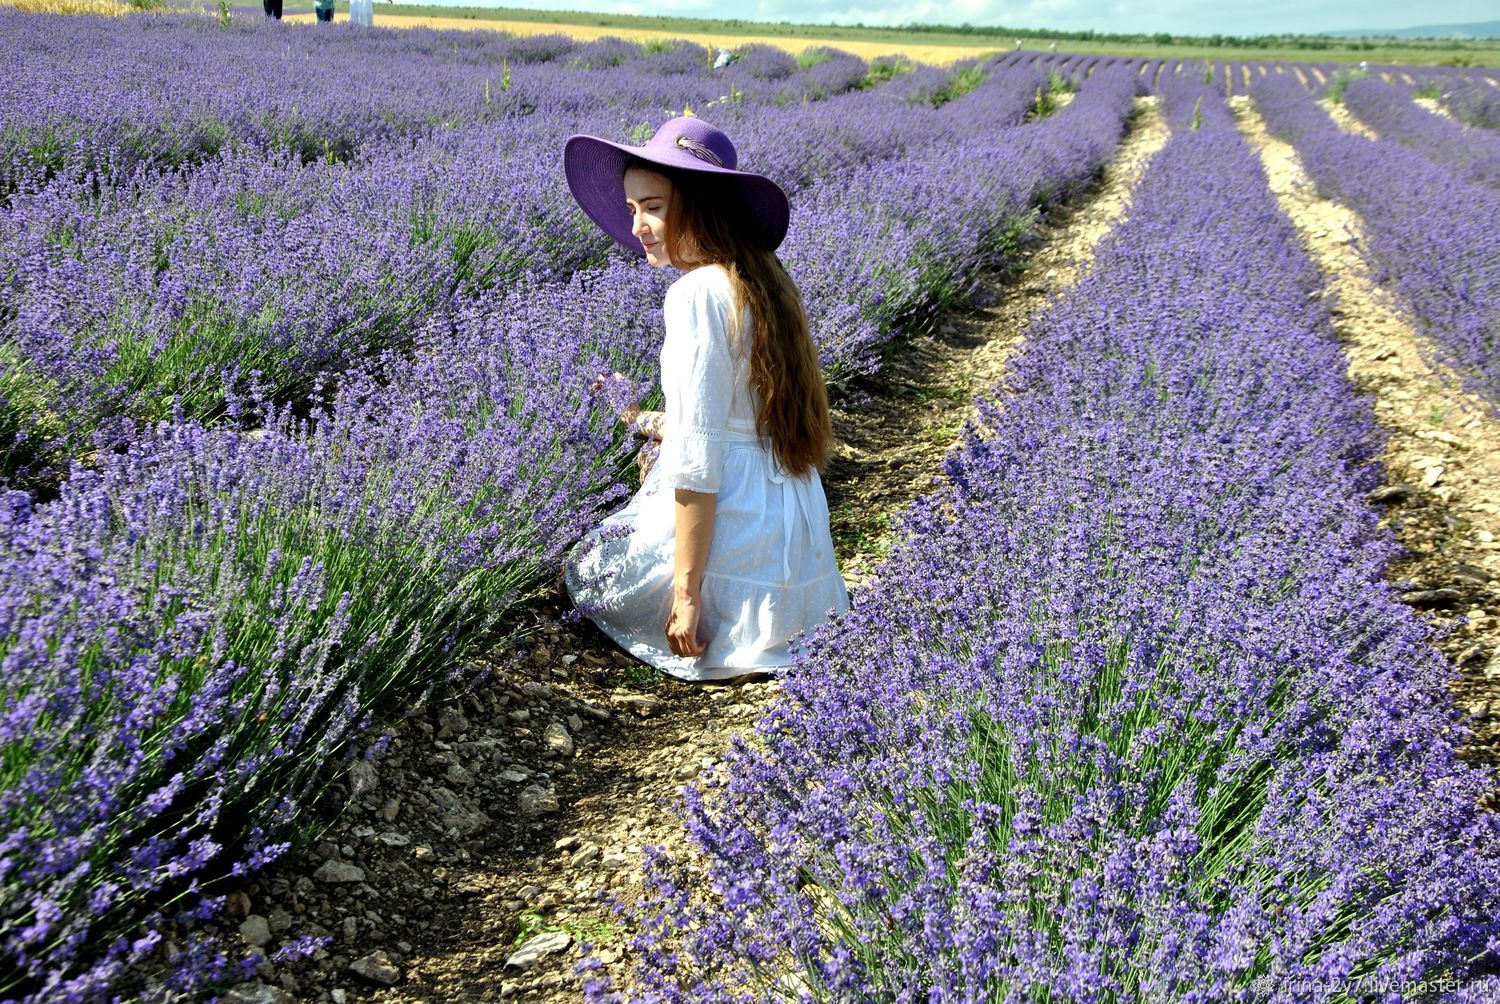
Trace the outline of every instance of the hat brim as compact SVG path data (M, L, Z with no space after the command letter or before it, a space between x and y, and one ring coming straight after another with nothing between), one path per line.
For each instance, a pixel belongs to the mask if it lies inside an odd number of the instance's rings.
M789 202L782 188L762 175L720 167L700 159L685 150L673 148L656 149L615 143L593 136L580 134L569 137L564 146L564 172L572 195L588 217L621 246L644 258L645 250L633 232L631 211L627 208L623 182L624 167L631 157L673 168L720 176L729 181L739 192L753 221L758 225L760 242L773 251L783 242L789 225Z

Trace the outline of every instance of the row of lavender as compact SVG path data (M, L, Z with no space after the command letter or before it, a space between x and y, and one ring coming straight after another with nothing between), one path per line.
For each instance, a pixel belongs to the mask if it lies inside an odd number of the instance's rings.
M1467 125L1493 130L1500 130L1500 88L1472 78L1464 78L1458 81L1438 85L1438 98L1448 112Z
M1486 68L1450 67L1423 67L1363 63L1358 67L1333 62L1315 63L1257 60L1253 61L1111 57L1085 54L1017 52L1005 58L1008 65L1033 67L1084 78L1096 68L1123 67L1136 73L1144 91L1153 91L1176 76L1199 77L1228 95L1245 94L1257 79L1270 75L1293 75L1310 90L1325 92L1351 76L1369 75L1373 79L1438 100L1450 115L1467 125L1493 130L1500 127L1500 71ZM1394 90L1386 100L1398 100Z
M137 423L167 416L175 398L190 418L213 419L252 372L274 400L304 403L317 382L408 336L416 317L444 313L456 298L527 279L556 280L605 261L611 246L572 204L557 161L563 140L574 129L628 140L650 134L654 122L680 112L680 96L700 92L654 69L658 56L636 47L637 58L604 71L520 66L515 79L532 111L511 110L506 118L367 143L353 161L303 161L244 143L185 166L139 163L105 183L84 164L29 181L0 211L0 280L8 290L8 310L1 316L0 469L16 483L44 483L75 455L127 442ZM786 107L740 100L714 108L712 118L737 137L746 160L813 204L830 201L811 192L817 184L851 169L976 129L1022 120L1046 79L1037 69L994 73L972 92L933 109L930 93L899 82L867 90L848 89L865 77L844 69L838 94ZM420 53L367 66L366 77L417 77ZM835 371L857 372L873 364L868 357L840 353L830 332L825 362ZM845 57L786 75L789 87ZM174 40L190 42L201 29L186 20ZM932 73L910 74L930 89ZM260 33L278 39L281 30L267 24ZM439 60L430 76L444 80ZM175 82L191 92L190 76Z
M811 71L798 73L798 60L772 47L747 46L731 64L715 70L713 52L685 40L649 50L614 37L583 44L555 34L510 39L496 33L436 31L306 33L279 24L271 45L265 27L249 20L222 27L209 19L152 14L128 19L84 19L63 29L39 15L0 10L0 35L28 40L26 56L10 83L14 101L0 112L0 191L8 191L27 177L69 165L126 166L136 161L187 162L211 155L229 144L295 152L302 157L350 158L364 145L423 130L498 120L564 93L570 96L562 111L579 112L584 81L575 73L561 89L559 71L605 69L634 64L648 93L658 92L657 80L670 79L680 99L699 107L726 97L780 105L839 92L865 73L861 62L835 50L814 51ZM1000 58L1004 65L1044 65L1069 75L1086 75L1097 67L1128 66L1149 88L1174 75L1204 69L1198 60L1011 51ZM1322 86L1340 64L1222 61L1210 69L1234 93L1256 75L1300 69ZM1449 67L1405 67L1381 64L1372 70L1418 83L1451 83L1462 79L1500 81L1492 71ZM344 84L337 90L303 82L310 75ZM146 72L136 56L143 51L161 53ZM255 87L222 87L225 77L255 83ZM532 70L524 84L515 76L523 65Z
M1473 182L1394 140L1375 140L1340 130L1310 94L1285 77L1272 77L1258 82L1251 95L1271 131L1294 146L1301 162L1322 193L1343 202L1359 215L1366 237L1366 251L1394 285L1425 328L1425 344L1436 351L1439 361L1456 372L1473 392L1500 407L1500 228L1500 191Z
M630 378L610 391L636 395L653 384L663 276L617 256L565 279L522 270L508 284L470 285L416 327L408 345L381 351L347 371L327 403L301 419L288 407L228 396L228 407L256 431L207 426L182 414L140 430L93 471L76 466L51 503L12 490L5 496L0 591L5 649L3 928L7 973L0 994L36 1001L117 993L132 961L154 952L161 922L210 915L223 904L204 887L217 876L246 874L285 850L319 765L352 742L377 711L445 678L473 651L504 633L506 617L599 511L621 495L625 445L613 420L622 402L587 390L595 372L619 369ZM872 358L881 342L968 287L977 269L1001 254L1041 200L1060 197L1091 178L1119 140L1135 86L1129 76L1095 75L1063 112L1024 126L1006 77L938 108L940 126L903 150L846 156L796 193L795 226L784 247L834 359ZM188 942L176 960L176 986L198 986L234 968L206 942ZM814 137L810 157L839 151Z
M651 901L636 905L639 1001L1043 1001L1492 1001L1500 988L1500 822L1475 804L1495 779L1455 758L1463 735L1443 686L1450 670L1382 574L1396 544L1362 496L1378 482L1379 431L1350 386L1313 267L1221 100L1203 84L1180 80L1165 87L1173 135L1138 186L1128 218L1102 245L1090 275L1035 320L999 396L946 462L947 484L903 516L900 542L856 607L809 637L780 704L687 799L696 866L656 854ZM591 1000L617 1000L607 984L593 984Z
M1349 81L1341 93L1342 103L1362 122L1373 129L1381 139L1397 142L1426 156L1462 181L1500 189L1500 131L1468 128L1445 116L1431 113L1415 104L1410 89L1372 77L1366 77Z
M123 19L82 17L61 22L52 15L0 10L0 37L19 50L0 117L0 192L8 192L33 176L82 166L117 171L139 163L193 163L232 147L293 153L303 159L355 157L362 148L404 136L506 120L533 111L566 115L586 114L600 107L600 94L627 108L690 104L699 108L724 96L759 104L794 103L848 90L866 75L864 61L834 49L813 50L802 62L769 46L749 46L730 65L715 69L712 52L687 40L649 48L612 37L585 44L557 34L514 38L493 32L414 30L305 32L292 26L239 20L223 27L207 18L161 13Z

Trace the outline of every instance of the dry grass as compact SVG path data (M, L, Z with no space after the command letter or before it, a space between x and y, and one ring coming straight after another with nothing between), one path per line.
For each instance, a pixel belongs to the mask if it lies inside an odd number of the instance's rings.
M794 54L818 45L827 45L867 59L882 55L903 54L917 61L934 64L947 64L962 58L992 54L1000 50L993 46L930 45L916 40L907 43L765 35L725 31L717 33L696 32L682 37L719 48L733 48L751 42L776 46ZM642 41L666 38L670 32L622 27L605 27L535 21L515 21L481 18L408 16L385 13L378 4L374 11L376 27L407 27L422 26L440 29L500 30L519 35L556 32L584 41L610 36ZM284 20L291 22L315 20L311 13L287 14ZM347 13L340 7L334 19L340 21L346 20Z
M64 14L119 15L127 13L131 8L121 0L0 0L0 5L32 12Z

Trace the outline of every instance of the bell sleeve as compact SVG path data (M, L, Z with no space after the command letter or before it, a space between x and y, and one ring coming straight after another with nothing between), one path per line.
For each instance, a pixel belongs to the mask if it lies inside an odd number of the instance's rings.
M719 492L724 436L734 391L734 362L727 340L731 306L716 290L700 282L670 288L664 302L664 375L664 422L658 465L665 485L707 493Z

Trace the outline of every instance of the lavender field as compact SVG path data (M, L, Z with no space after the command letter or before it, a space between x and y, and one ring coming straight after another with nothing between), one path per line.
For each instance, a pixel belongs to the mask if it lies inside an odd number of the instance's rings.
M720 772L686 787L688 849L647 855L647 898L623 904L629 956L608 971L585 937L574 938L592 1001L1500 1001L1500 820L1484 805L1495 769L1459 755L1473 728L1445 689L1458 670L1390 576L1398 542L1374 504L1385 432L1348 376L1318 270L1276 202L1226 100L1246 96L1318 188L1363 220L1359 248L1407 310L1427 358L1493 417L1500 414L1500 147L1491 120L1500 74L1460 69L1189 62L1016 52L939 67L747 46L726 66L690 40L655 44L160 15L61 17L0 9L0 41L12 72L0 106L0 626L1 638L0 1002L250 999L353 941L305 918L249 936L236 903L319 841L329 780L382 761L407 709L484 684L499 653L526 653L521 624L550 597L563 552L633 490L632 442L616 418L629 401L655 406L664 276L617 248L575 208L561 173L562 140L579 131L637 143L686 108L730 133L745 166L773 177L792 199L792 228L778 253L803 292L829 387L853 410L909 349L1026 262L1052 217L1090 193L1148 109L1162 108L1169 133L1077 288L1048 302L925 496L895 515L897 542L851 610L811 635L754 737L729 743ZM1380 138L1351 134L1327 114L1330 91Z

